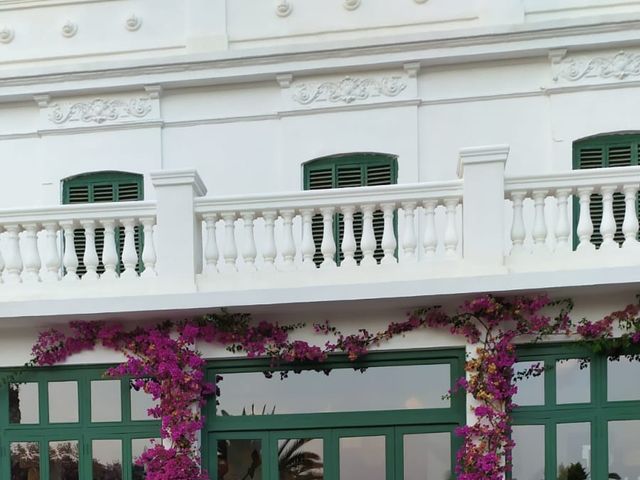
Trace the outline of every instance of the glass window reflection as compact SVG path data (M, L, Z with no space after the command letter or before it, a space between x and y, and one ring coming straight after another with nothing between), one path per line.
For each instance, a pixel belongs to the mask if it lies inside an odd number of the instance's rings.
M10 423L15 424L39 424L39 388L38 383L23 383L19 384L9 384L9 413Z
M515 443L515 447L513 451L513 467L512 480L545 480L545 429L544 425L529 425L527 426L513 426L512 438Z
M531 362L519 362L514 365L514 381L518 391L512 400L519 406L526 406L543 405L545 402L544 377L544 370L540 370L545 366L542 362L533 361ZM527 372L531 372L529 376L524 375Z
M640 420L634 420L630 421L613 421L608 423L609 471L609 478L634 479L640 478Z
M102 380L98 381L91 381L91 422L119 422L122 420L121 407L121 384L120 380Z
M257 480L262 480L262 446L260 440L250 439L233 439L229 440L219 440L217 445L218 467L218 480L244 480L248 479Z
M324 476L323 443L322 439L283 439L278 441L278 462L279 480L323 480Z
M11 480L40 480L40 450L39 443L35 442L12 442L9 447L10 451L11 473Z
M426 434L412 434L404 435L403 439L404 451L404 480L423 480L427 479L442 480L449 479L451 475L451 442L449 433L428 433Z
M151 448L156 444L160 442L160 439L156 438L157 439L132 439L131 445L132 449L132 480L145 480L145 470L143 466L137 464L137 461L147 450Z
M78 441L55 441L49 443L49 480L79 480L79 454Z
M130 390L131 412L131 420L137 421L154 420L154 418L148 414L148 410L156 406L158 403L153 400L152 396L148 394L141 389L137 390L131 386Z
M268 379L261 373L236 373L223 375L223 385L219 399L218 415L241 415L243 411L258 414L262 412L281 414L389 410L406 409L449 408L450 401L444 397L450 388L450 366L446 364L434 365L372 367L361 373L352 369L335 369L327 376L311 371L293 374L282 380L278 375ZM381 390L380 385L386 386Z
M567 360L561 360L556 362L556 391L558 404L581 403L587 403L591 401L590 382L590 364L577 359L569 359Z
M92 440L92 468L93 480L122 480L123 476L122 465L122 440L112 439L114 440Z
M558 478L591 478L583 475L590 475L591 471L591 435L589 423L568 423L557 425L557 466Z
M346 437L340 438L339 446L340 468L340 480L386 480L386 463L385 440L385 436L368 436L366 437Z
M66 381L62 382L49 382L48 387L49 423L74 423L79 421L78 398L78 384L74 381Z
M617 360L613 360L609 359L607 363L607 390L608 401L619 401L640 400L640 382L636 381L629 381L629 379L636 379L640 378L640 361L630 360L625 357L621 357Z

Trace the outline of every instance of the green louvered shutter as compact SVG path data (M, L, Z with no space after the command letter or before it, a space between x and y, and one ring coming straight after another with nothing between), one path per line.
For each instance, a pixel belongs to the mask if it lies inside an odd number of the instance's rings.
M144 196L143 189L143 175L120 172L99 172L77 176L63 181L63 204L69 204L115 202L143 200ZM74 242L79 262L77 273L81 275L87 272L82 260L85 244L85 237L82 229L76 229L74 238ZM98 273L104 273L104 266L101 261L104 244L104 229L96 227L96 236L95 240L96 248L100 262L98 266ZM142 271L141 253L143 244L143 230L138 226L135 231L135 243L139 258L137 270ZM116 232L116 240L118 247L118 254L120 259L124 245L124 232L122 227L117 227ZM116 271L120 272L125 268L120 260Z
M394 156L379 154L354 154L320 159L305 165L305 189L312 190L396 184L397 179L397 161ZM320 249L322 240L323 227L321 214L313 216L312 229L316 250L313 261L318 265L322 264L323 257ZM374 232L378 246L374 255L378 261L382 258L383 252L380 246L382 238L384 225L383 212L376 211L373 218ZM337 213L334 219L334 238L338 252L336 260L339 264L342 259L340 248L344 232L344 225L341 214ZM362 214L359 212L354 215L354 233L356 238L357 246L355 257L358 262L362 259L362 253L359 245L363 227Z
M574 169L610 168L638 165L638 157L640 145L640 134L619 134L602 136L575 142L574 147ZM591 240L598 248L601 244L602 238L599 229L603 214L602 196L594 193L591 197L591 214L594 230ZM624 193L618 192L614 194L613 209L617 227L614 239L621 244L624 240L624 235L622 231L622 224L624 220L625 206ZM576 231L579 218L579 210L578 199L574 197L574 249L579 241ZM640 201L637 209L640 213Z

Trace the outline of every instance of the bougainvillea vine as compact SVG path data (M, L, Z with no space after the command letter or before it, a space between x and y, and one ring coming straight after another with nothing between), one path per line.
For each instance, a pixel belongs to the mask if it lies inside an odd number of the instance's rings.
M512 400L517 391L513 375L527 376L539 373L538 366L526 372L514 372L517 340L536 341L552 335L571 335L580 338L594 350L620 356L631 345L640 343L640 305L631 305L596 322L584 320L573 326L569 317L571 301L552 302L546 296L503 298L485 295L466 302L453 314L438 307L419 310L408 316L407 321L391 323L384 331L373 333L363 329L347 336L328 323L314 325L315 334L328 338L321 346L291 339L291 332L304 326L261 322L253 325L248 315L223 313L176 323L172 322L126 330L119 324L99 322L71 322L68 334L54 328L41 333L33 349L33 359L27 366L46 366L61 363L74 354L101 346L123 353L127 361L105 372L110 376L130 376L134 387L151 395L158 404L148 413L161 420L162 442L147 450L137 462L145 467L148 480L202 480L209 477L201 468L200 454L196 446L197 435L205 423L200 411L209 397L218 393L220 382L208 383L205 378L205 361L195 347L198 342L223 345L231 352L243 352L250 357L269 357L274 370L296 369L296 364L323 363L331 353L345 353L352 362L396 336L427 327L448 329L453 335L462 335L475 350L465 363L466 377L459 379L452 391L463 390L473 398L472 410L477 421L456 430L464 442L457 455L456 473L459 480L502 480L511 467L511 414L515 406Z

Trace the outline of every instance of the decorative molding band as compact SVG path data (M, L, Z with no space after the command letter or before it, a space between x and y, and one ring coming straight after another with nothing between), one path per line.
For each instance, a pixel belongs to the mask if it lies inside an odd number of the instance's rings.
M13 29L7 26L3 26L5 27L0 28L0 43L8 44L9 43L14 39L15 35L15 33Z
M329 81L314 85L306 83L296 85L292 94L292 100L301 105L309 105L314 103L351 104L358 101L362 101L377 97L396 97L407 88L406 80L400 76L376 78L356 78L348 76L337 82Z
M121 119L138 119L146 117L152 111L151 99L147 97L135 98L128 101L116 100L107 100L98 98L89 102L83 102L75 103L66 109L57 104L51 105L52 110L49 115L50 122L57 125L61 125L70 122L78 122L88 124L100 124Z
M552 62L556 67L553 77L554 82L561 79L569 81L577 81L588 78L613 79L622 80L628 77L636 77L640 76L640 53L632 53L621 51L614 55L606 57L594 57L589 59L575 58L567 58L560 61L554 61L552 57Z

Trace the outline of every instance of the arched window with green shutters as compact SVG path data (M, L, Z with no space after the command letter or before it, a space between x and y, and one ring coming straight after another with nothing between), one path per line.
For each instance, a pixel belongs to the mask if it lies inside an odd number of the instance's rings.
M313 190L386 185L397 184L397 156L379 153L351 153L319 158L304 164L304 190ZM314 215L312 227L314 241L316 245L316 252L314 256L314 261L318 266L323 259L320 247L322 240L323 230L322 215ZM384 224L382 211L375 211L373 219L374 230L377 246L374 256L379 263L384 254L381 247ZM338 252L336 260L339 264L342 256L340 250L344 226L341 214L336 214L334 221L334 237ZM362 259L362 252L359 246L362 233L362 214L357 212L354 216L354 231L358 247L355 253L356 262Z
M144 199L143 178L142 174L114 171L104 171L83 174L67 178L62 181L62 196L63 204L74 204L108 202L138 201ZM81 276L86 270L82 258L85 245L85 238L82 228L76 231L74 242L79 261L77 273ZM99 260L98 273L104 273L104 266L102 262L102 253L104 246L104 229L97 227L95 242ZM116 238L119 258L121 258L124 242L124 235L123 228L119 226L116 230ZM143 239L140 227L136 227L135 234L135 244L139 257L141 256ZM120 260L117 270L119 274L124 268ZM140 272L143 267L140 259L136 269Z
M575 141L573 145L573 169L612 168L639 165L640 145L640 132L608 134L599 135ZM603 212L602 203L602 196L594 193L591 198L591 217L594 227L594 232L591 240L598 248L602 242L602 237L599 230ZM624 235L622 231L622 225L624 218L625 206L624 193L618 192L614 194L613 209L617 227L614 239L619 243L624 242ZM574 213L574 249L577 245L578 239L576 232L579 213L578 199L574 199L573 209Z

